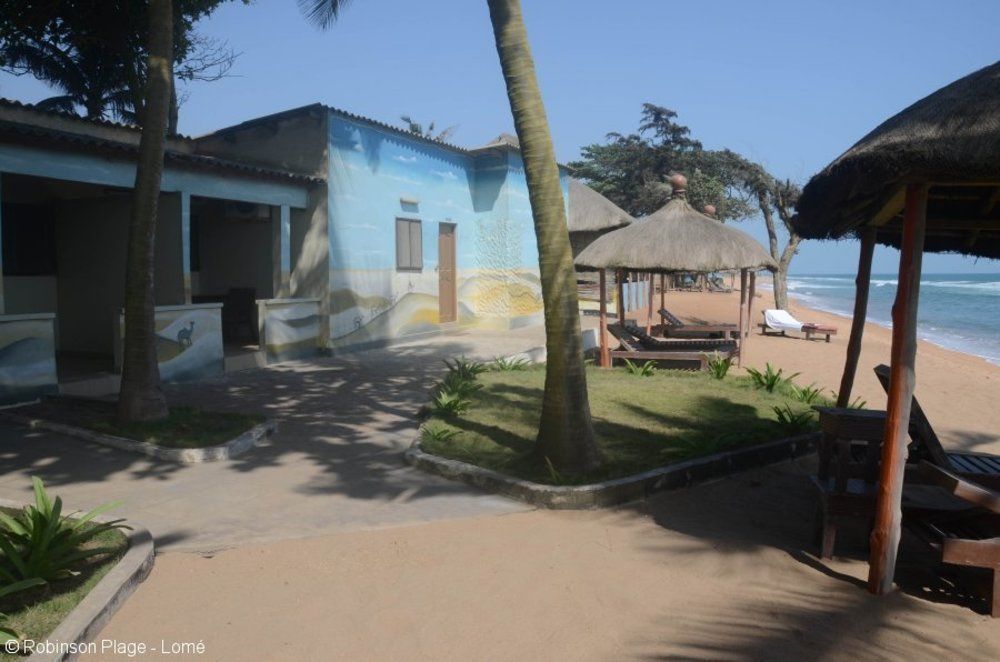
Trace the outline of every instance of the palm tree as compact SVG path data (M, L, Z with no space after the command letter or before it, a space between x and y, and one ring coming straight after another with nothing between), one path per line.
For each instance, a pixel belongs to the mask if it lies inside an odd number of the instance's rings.
M538 457L550 461L561 473L580 473L595 468L601 461L594 439L586 381L575 276L559 173L521 11L520 0L487 0L496 44L522 154L537 240L546 332L547 362L542 411L536 446ZM308 19L325 29L335 22L348 0L297 0Z
M118 404L118 418L124 421L152 420L165 418L168 412L164 395L161 389L156 353L155 322L153 282L154 258L154 241L173 79L173 17L172 0L149 0L149 38L145 95L141 117L142 126L132 208L130 218L125 287L124 314L125 329L122 378Z

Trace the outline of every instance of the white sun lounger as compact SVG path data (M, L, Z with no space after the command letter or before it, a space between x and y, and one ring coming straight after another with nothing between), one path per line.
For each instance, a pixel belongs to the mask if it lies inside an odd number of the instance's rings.
M788 311L777 309L763 310L764 322L760 325L762 335L767 335L769 331L786 335L786 331L804 332L808 341L814 335L825 336L826 341L830 342L831 336L837 333L836 327L801 322L794 318Z

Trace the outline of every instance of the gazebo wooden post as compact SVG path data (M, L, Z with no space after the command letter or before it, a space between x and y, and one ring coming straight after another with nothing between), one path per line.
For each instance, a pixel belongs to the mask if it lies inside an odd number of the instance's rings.
M739 320L738 330L739 340L737 348L739 349L737 361L738 366L742 366L742 351L744 340L744 330L746 321L745 317L746 313L747 277L747 269L740 269L740 297Z
M908 184L906 190L904 220L897 291L892 313L891 372L879 478L875 522L870 541L871 545L868 590L877 595L883 595L892 589L896 559L901 532L901 502L906 455L906 444L915 379L916 327L922 257L926 225L928 184Z
M605 368L610 367L610 358L607 334L607 306L606 269L599 269L599 366Z
M844 368L836 404L837 407L845 407L849 405L861 350L869 295L873 254L876 241L877 230L876 226L867 226L862 232L858 270L856 278L856 294L850 335L848 343Z
M666 274L660 273L660 307L661 309L665 308L665 300L666 278Z
M618 324L623 326L625 319L624 281L624 271L619 268L616 273L618 299L617 304Z
M651 334L652 330L653 311L654 301L654 289L655 291L654 283L655 281L653 273L648 273L648 305L646 331L647 335Z
M748 291L745 335L739 346L741 355L743 353L752 331L752 320L753 304L755 296L756 276L756 271L750 271L748 275L749 277Z

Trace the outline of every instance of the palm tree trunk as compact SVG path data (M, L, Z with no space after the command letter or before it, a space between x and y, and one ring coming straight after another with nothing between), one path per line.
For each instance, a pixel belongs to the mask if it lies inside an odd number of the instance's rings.
M574 268L559 173L521 11L520 0L488 0L494 35L523 159L537 240L546 332L547 363L544 395L536 450L562 473L581 473L600 465L600 456L594 440L587 390Z
M125 325L122 380L118 404L118 418L123 421L152 420L166 417L168 412L164 395L161 389L156 354L154 299L154 241L172 82L173 26L172 0L149 0L149 40L148 67L140 144L129 231L124 307Z

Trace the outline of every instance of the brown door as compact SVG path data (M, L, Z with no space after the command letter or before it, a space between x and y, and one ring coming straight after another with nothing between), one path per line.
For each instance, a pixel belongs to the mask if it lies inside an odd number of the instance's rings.
M456 261L456 255L455 224L449 223L439 223L438 266L439 292L439 323L455 322L457 318Z

